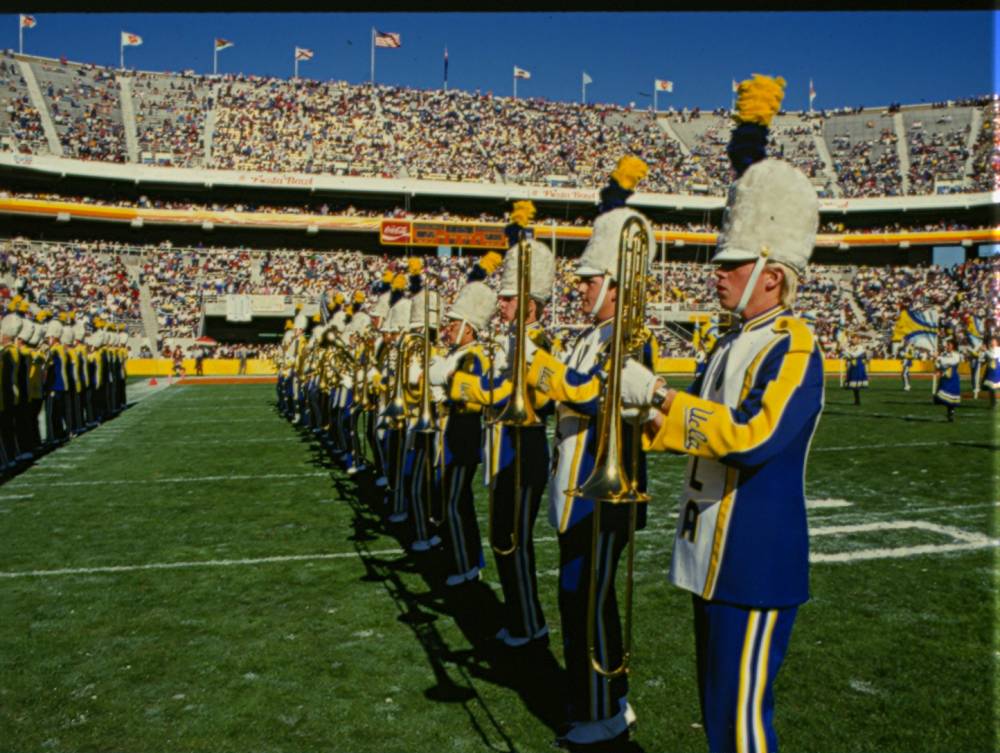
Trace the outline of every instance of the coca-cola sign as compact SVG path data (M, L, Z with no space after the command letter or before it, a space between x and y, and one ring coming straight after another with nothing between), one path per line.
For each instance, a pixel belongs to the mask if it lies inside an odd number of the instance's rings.
M385 220L381 222L380 231L380 239L382 244L407 244L411 242L411 225L409 221L389 220Z

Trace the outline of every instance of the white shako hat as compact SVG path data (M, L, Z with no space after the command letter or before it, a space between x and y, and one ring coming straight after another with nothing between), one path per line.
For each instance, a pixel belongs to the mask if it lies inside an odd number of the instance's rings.
M308 320L305 314L301 310L294 316L294 328L299 329L305 330L308 324Z
M446 313L446 318L463 321L478 332L484 331L495 310L497 298L497 294L487 285L480 281L473 281L467 283L460 291L454 302Z
M575 273L582 277L591 277L601 275L614 280L617 272L621 232L627 220L634 217L640 219L645 226L649 237L648 272L652 265L656 242L652 225L644 215L629 207L619 207L598 216L594 222L592 234L575 268Z
M41 341L44 334L44 327L42 323L34 322L31 325L31 332L27 339L28 344L31 346L37 346Z
M87 333L85 322L81 319L77 319L73 326L74 336L77 341L83 342Z
M63 325L56 317L46 322L45 329L45 336L48 338L52 338L61 339L63 331Z
M367 313L362 311L354 314L351 321L346 328L347 334L365 334L371 327L372 323L371 316Z
M531 267L530 296L546 304L551 299L555 267L554 255L547 245L533 238L530 242L531 256ZM514 244L505 254L501 271L501 276L499 296L516 296L518 291L519 249L519 244Z
M384 292L378 296L374 305L371 316L384 320L388 314L390 309L390 302L391 292Z
M411 297L411 303L409 325L410 330L422 329L424 325L424 297L428 292L424 288ZM430 326L433 328L439 328L440 320L440 295L435 291L430 291L429 305L430 319Z
M404 331L409 326L410 313L412 302L409 298L402 298L391 306L385 320L382 324L382 328L385 332L396 333Z
M22 318L15 313L11 312L3 316L2 322L0 322L0 333L7 337L16 337L21 331L23 324Z
M783 263L803 276L814 248L819 220L819 203L816 191L805 174L784 160L766 159L754 164L730 187L713 263L765 260Z
M66 323L61 330L60 340L63 345L71 346L74 341L74 327L72 324Z
M337 334L344 332L346 325L346 313L342 310L337 310L332 316L330 320L330 325Z
M294 333L292 329L286 329L282 337L282 342L285 346L289 343L294 336Z

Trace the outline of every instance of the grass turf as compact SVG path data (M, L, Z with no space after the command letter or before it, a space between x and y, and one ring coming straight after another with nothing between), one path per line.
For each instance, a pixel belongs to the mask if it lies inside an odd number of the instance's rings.
M543 514L535 530L541 595L553 635L550 651L500 651L494 644L501 596L491 561L483 582L445 590L439 554L406 555L399 546L399 529L386 527L369 478L356 484L329 463L317 443L276 416L271 385L165 388L101 428L75 440L0 488L0 515L6 542L0 554L0 743L4 750L134 750L399 751L548 750L562 714L561 646L556 591L557 547ZM776 724L784 749L839 751L988 750L997 749L996 548L984 548L813 564L811 601L800 610L788 657L776 685ZM954 424L944 423L944 408L931 405L926 381L903 394L895 380L876 380L858 408L832 381L809 463L807 495L827 503L810 511L814 555L954 544L956 534L996 538L996 414L967 399ZM637 538L635 652L629 699L640 715L635 745L650 751L705 750L697 703L689 596L666 581L683 458L650 457L652 503L649 526ZM875 524L916 520L922 527L883 529ZM832 526L864 526L846 533L821 533Z

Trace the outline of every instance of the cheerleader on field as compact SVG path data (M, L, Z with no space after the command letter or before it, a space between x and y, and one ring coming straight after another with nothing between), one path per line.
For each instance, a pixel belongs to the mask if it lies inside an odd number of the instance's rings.
M860 390L868 387L867 363L867 354L858 337L851 337L850 345L844 356L847 363L847 372L843 388L852 390L854 395L854 405L860 405Z
M1000 390L1000 340L996 337L992 337L990 341L990 348L986 353L986 364L985 373L983 376L982 387L990 392L990 405L991 409L995 409L997 404L997 391Z
M955 408L961 403L961 387L958 367L961 361L961 357L957 351L954 340L946 340L945 345L945 352L938 357L935 363L938 379L938 388L934 396L934 402L945 406L947 410L947 418L949 422L954 422Z

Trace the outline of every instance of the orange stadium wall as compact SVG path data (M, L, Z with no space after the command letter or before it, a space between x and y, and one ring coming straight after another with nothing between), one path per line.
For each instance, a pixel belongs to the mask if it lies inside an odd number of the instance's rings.
M143 377L168 376L173 375L173 361L169 359L130 359L127 363L127 376ZM203 375L208 376L237 376L239 369L239 359L205 359L203 363ZM695 370L695 358L660 358L657 363L656 372L667 374L693 374ZM869 364L869 374L879 374L900 375L902 368L901 361L894 359L873 359ZM269 376L277 373L274 363L265 359L247 359L247 375ZM826 359L824 368L827 375L839 375L844 367L843 359ZM918 360L913 363L911 374L932 374L934 370L932 361ZM188 375L195 375L195 359L183 359L183 370ZM969 366L964 361L959 368L961 374L969 376Z
M150 377L169 376L173 374L173 359L144 359L130 359L127 363L127 376ZM207 376L237 376L239 371L239 359L204 359L203 364L203 374ZM274 363L265 359L247 359L247 375L269 376L277 373ZM183 359L183 370L188 376L196 374L195 359Z

